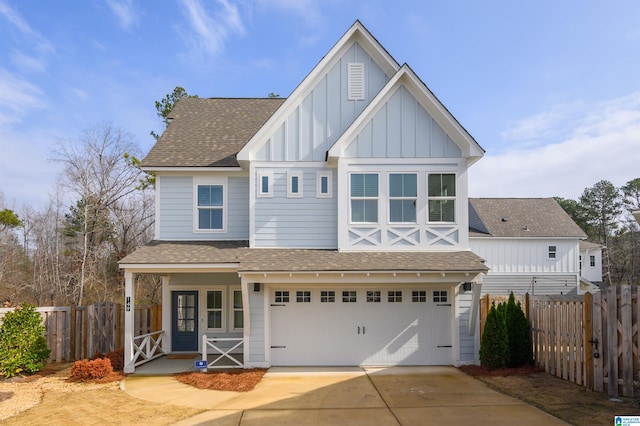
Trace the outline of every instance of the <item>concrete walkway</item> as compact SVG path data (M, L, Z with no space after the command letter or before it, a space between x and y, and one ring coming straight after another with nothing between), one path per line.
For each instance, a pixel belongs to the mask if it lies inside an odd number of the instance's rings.
M344 368L271 368L253 391L245 393L200 390L181 383L170 376L130 376L122 383L123 390L134 397L150 401L207 410L203 413L179 423L179 425L301 425L441 425L448 424L499 425L503 424L532 425L559 425L565 423L546 413L521 401L492 390L484 384L452 367L414 367L368 368L348 367Z

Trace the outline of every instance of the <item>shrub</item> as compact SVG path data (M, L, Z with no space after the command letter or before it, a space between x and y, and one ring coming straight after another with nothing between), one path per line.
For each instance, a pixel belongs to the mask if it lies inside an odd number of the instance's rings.
M505 321L502 313L505 308L492 306L486 320L480 348L480 360L482 366L492 369L502 368L506 366L509 361L509 351L508 336Z
M115 351L112 351L106 354L106 358L108 358L114 371L122 371L124 366L124 349L121 348Z
M522 309L520 303L516 304L513 292L511 292L506 308L506 322L509 345L509 352L510 356L509 367L519 367L533 363L533 358L531 340L531 331L529 323Z
M92 360L80 360L75 362L72 368L71 374L71 378L75 380L81 381L99 379L103 378L111 374L113 371L110 360L107 358L99 358Z
M41 370L45 365L45 361L49 356L51 351L47 347L47 343L43 335L46 329L42 324L42 318L33 305L23 304L11 312L7 312L3 318L0 327L0 372L8 377L24 372L31 374Z

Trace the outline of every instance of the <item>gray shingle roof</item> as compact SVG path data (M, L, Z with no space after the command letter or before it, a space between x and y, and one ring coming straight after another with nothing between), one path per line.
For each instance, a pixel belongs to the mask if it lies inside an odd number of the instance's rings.
M563 237L586 238L586 234L581 229L553 198L469 198L469 216L470 236L517 237Z
M255 272L354 271L388 271L483 272L488 270L480 257L470 251L448 252L339 252L335 250L309 249L284 249L248 248L248 241L220 241L200 242L168 241L154 241L120 260L120 264L136 264L140 265L151 264L177 265L184 264L217 264L238 263L238 271Z
M237 167L236 155L239 151L286 99L280 98L183 98L176 104L169 117L171 121L166 130L142 162L144 168L162 167Z

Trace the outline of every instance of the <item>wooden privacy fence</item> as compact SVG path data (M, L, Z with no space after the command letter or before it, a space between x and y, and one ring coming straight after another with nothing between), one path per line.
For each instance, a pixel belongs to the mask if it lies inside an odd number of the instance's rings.
M86 306L48 307L39 307L35 310L41 314L46 329L45 336L48 346L51 352L48 362L54 362L73 361L90 357L97 352L108 353L124 346L124 309L122 305L110 302L101 302ZM135 305L134 335L140 335L161 330L161 305ZM5 313L15 308L0 308L0 322Z
M639 286L613 286L593 294L587 293L583 296L516 296L516 300L520 301L531 326L533 353L536 365L553 375L583 386L588 390L607 391L609 395L634 396L634 388L640 381L638 365L640 361L640 335L638 331L638 317L640 319ZM492 302L499 303L507 300L508 296L495 296L485 295L480 300L481 333Z

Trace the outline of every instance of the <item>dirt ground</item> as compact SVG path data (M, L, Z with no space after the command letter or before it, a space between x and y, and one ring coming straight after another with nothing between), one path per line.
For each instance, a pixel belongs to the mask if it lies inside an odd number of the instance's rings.
M518 369L502 369L489 372L477 366L464 366L462 370L487 384L494 389L524 401L545 411L573 425L609 426L614 424L614 417L618 415L640 415L640 401L638 397L631 398L621 397L613 398L620 402L615 402L605 393L587 391L582 387L573 383L552 376L544 372L530 367Z
M76 424L143 424L166 425L199 414L198 410L152 403L131 397L119 389L119 381L122 376L112 376L113 381L106 383L73 383L68 380L72 364L53 364L34 376L0 380L0 422L10 425L37 424L59 425ZM582 387L533 369L503 370L488 372L478 367L465 367L461 369L497 390L525 401L573 425L611 425L615 415L640 415L640 400L636 398L617 398L622 402L612 402L607 394L585 391ZM240 391L254 387L266 370L248 370L243 374L235 369L233 372L197 373L181 375L180 380L201 388L218 388Z

